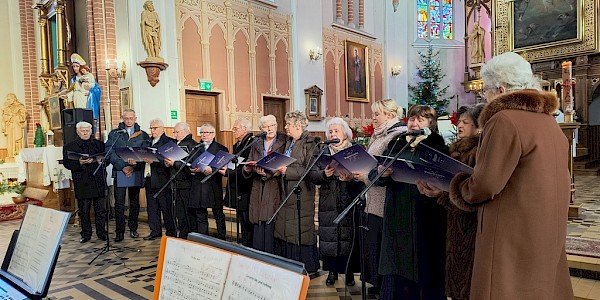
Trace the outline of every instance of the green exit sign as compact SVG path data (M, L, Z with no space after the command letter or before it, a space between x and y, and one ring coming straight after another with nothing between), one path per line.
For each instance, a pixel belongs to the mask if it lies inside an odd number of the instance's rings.
M212 81L204 80L199 80L199 89L202 90L207 91L211 91L212 89Z
M170 115L172 120L174 120L178 119L178 114L176 110L171 110Z

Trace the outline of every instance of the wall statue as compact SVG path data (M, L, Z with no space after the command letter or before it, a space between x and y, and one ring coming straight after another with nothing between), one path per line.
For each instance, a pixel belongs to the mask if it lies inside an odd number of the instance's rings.
M485 29L480 26L478 21L469 35L469 39L471 50L471 65L481 64L485 63Z
M164 59L160 57L161 42L160 27L160 23L158 15L154 8L152 1L146 1L143 6L144 9L141 14L141 24L140 22L143 44L148 56L145 61L158 62L164 62Z
M26 110L24 105L18 101L16 95L13 93L9 93L2 112L2 126L3 124L2 132L7 138L7 157L12 157L24 147L24 130L26 126Z
M76 53L71 54L71 61L73 72L76 74L71 78L69 88L58 97L66 100L65 107L90 109L93 111L94 119L99 119L101 89L99 86L84 59Z

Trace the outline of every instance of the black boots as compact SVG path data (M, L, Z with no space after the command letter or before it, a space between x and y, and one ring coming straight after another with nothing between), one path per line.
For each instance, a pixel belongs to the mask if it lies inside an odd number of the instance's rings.
M330 286L335 284L335 282L338 278L338 274L334 272L329 272L328 276L325 282L327 286Z
M355 284L354 274L352 273L346 273L345 278L345 282L346 286L354 286Z

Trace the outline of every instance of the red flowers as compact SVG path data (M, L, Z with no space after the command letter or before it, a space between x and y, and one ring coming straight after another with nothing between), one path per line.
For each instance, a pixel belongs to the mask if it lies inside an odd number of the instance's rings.
M459 122L459 116L458 116L456 111L454 112L453 112L451 116L449 118L450 122L451 120L452 125L453 125L457 126Z
M370 124L366 126L363 126L363 130L364 136L368 136L368 137L372 136L374 132L374 128L373 124Z

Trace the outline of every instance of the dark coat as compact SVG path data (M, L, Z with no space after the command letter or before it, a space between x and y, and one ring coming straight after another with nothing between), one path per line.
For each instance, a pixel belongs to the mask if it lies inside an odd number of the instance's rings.
M234 170L227 169L226 176L228 177L228 181L224 200L227 206L240 211L248 211L250 195L252 188L252 180L244 177L243 174L243 165L238 165L238 167ZM242 140L237 142L233 146L232 154L237 154L247 160L250 153L251 147L247 148L243 153L239 153L247 144L251 142L252 133L249 133L244 136ZM239 202L235 200L236 194L236 188L238 191L238 195L240 198ZM237 179L237 185L235 184Z
M320 137L310 136L308 131L304 131L301 136L294 144L290 156L297 160L288 166L284 179L284 192L282 199L289 194L309 165L316 147L320 141ZM300 223L301 235L301 241L303 245L315 245L317 241L314 222L315 206L315 187L313 182L321 172L315 165L303 181L299 186L302 190L301 199ZM275 228L274 237L292 244L298 244L298 215L295 195L293 195L279 212L275 220ZM290 147L291 141L290 137L286 149Z
M447 212L446 251L446 264L445 268L446 284L446 296L456 299L469 299L474 257L476 232L477 230L477 208L471 205L467 206L463 204L459 207L450 203L448 193L444 192L442 196L438 199L438 203L446 208ZM454 158L472 167L475 165L479 136L472 136L460 139L450 146L450 155Z
M105 144L107 149L114 143L113 149L108 157L109 161L113 166L112 177L115 178L118 171L122 171L129 164L117 155L114 149L121 147L145 147L150 146L150 139L147 133L140 129L140 127L136 122L134 125L134 133L130 136L125 132L118 132L118 131L126 128L124 123L120 122L118 128L114 129L109 133L107 142ZM138 162L134 167L134 172L143 172L145 167L145 162Z
M159 162L155 162L151 163L151 167L150 188L155 189L160 189L163 185L167 183L170 178L170 168L165 166L163 158L159 156ZM163 134L155 144L151 144L151 147L157 148L175 140ZM152 139L150 139L150 143L152 143Z
M174 181L175 188L191 188L192 184L192 173L188 167L183 167L183 170L175 177ZM177 145L186 151L186 152L191 153L195 151L195 147L198 143L193 139L191 134L189 134L177 144ZM176 173L183 164L182 162L176 161L170 169L172 177Z
M200 182L207 176L202 173L192 173L192 185L190 193L189 204L190 208L223 208L223 188L222 179L223 177L214 167L212 171L216 173L209 180L204 183ZM215 154L220 151L228 152L227 148L213 140L208 149L204 150L202 152L207 151L212 154ZM200 151L189 161L193 162L201 153Z
M318 232L319 238L319 249L322 256L332 257L349 256L352 248L355 224L351 213L347 216L336 226L333 221L351 202L364 188L364 183L357 181L340 181L337 176L325 177L323 167L315 178L314 183L320 185L319 200L319 208L318 212L319 226ZM329 155L331 153L328 146L323 154Z
M437 204L437 198L430 198L420 194L416 185L392 181L391 176L379 181L380 185L387 186L384 213L381 251L379 269L380 275L399 275L422 286L440 289L444 287L445 243L446 225L446 212L444 208ZM447 153L447 149L441 136L434 132L421 142L439 151ZM401 138L394 148L395 141L390 142L384 154L394 156L407 142ZM402 157L411 157L414 149L410 148Z
M243 172L244 176L253 180L250 199L249 214L250 223L257 224L268 221L282 201L283 188L283 184L281 176L273 176L271 173L266 176L260 176L254 172L250 173ZM260 138L252 147L249 156L248 161L258 161L264 157L264 144L265 138ZM272 151L283 154L286 148L287 136L285 133L278 132L271 150Z
M81 165L78 160L69 159L67 154L69 150L77 153L94 155L105 151L105 145L101 141L91 138L85 141L79 138L69 143L63 147L63 164L67 169L71 170L74 186L75 197L78 199L84 199L100 197L105 197L106 181L104 171L101 167L95 176L93 173L98 166L97 162Z
M451 202L478 204L478 225L471 290L471 299L574 299L565 250L565 245L570 195L570 179L568 166L569 154L569 142L551 114L559 107L556 94L522 90L499 95L486 105L479 118L479 123L483 129L475 167L472 175L461 173L454 177L450 188Z

